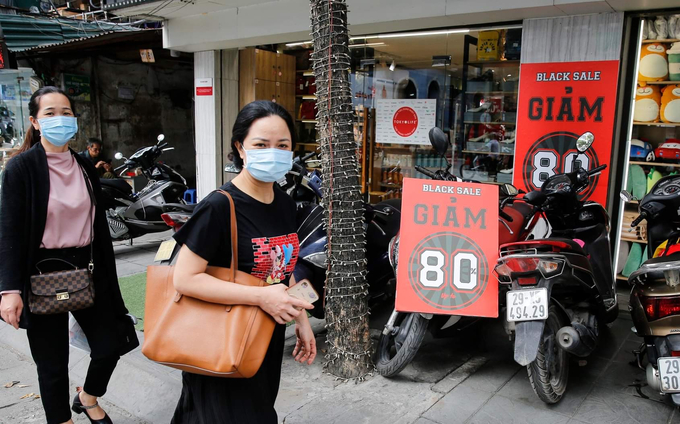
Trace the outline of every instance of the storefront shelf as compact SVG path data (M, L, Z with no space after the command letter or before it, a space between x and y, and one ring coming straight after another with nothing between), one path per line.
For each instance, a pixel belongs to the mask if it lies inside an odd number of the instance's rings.
M680 42L680 39L667 39L663 40L644 40L643 39L642 44L661 43L667 43Z
M623 281L628 281L628 278L620 274L617 274L616 279L616 280Z
M669 163L653 162L633 161L628 162L632 164L644 166L652 166L665 167L669 167L680 168L680 164Z
M296 143L296 146L311 147L319 147L319 144L317 143Z
M466 63L469 65L482 66L486 65L491 66L507 66L505 65L519 66L520 62L520 60L504 60L500 61L471 61Z
M493 152L487 151L477 151L465 150L460 151L463 153L472 154L493 154L507 156L514 156L514 154L510 153Z
M304 100L315 100L317 99L316 95L296 95L297 98L300 98Z
M309 124L315 124L319 121L315 120L312 120L298 119L295 121Z
M655 82L647 82L647 84L652 85L673 85L680 84L680 81L657 81Z
M647 241L643 240L636 239L624 237L621 237L621 241L634 242L636 243L647 244Z
M655 122L644 122L634 121L633 124L643 126L643 125L648 126L669 127L680 127L680 123L675 123Z
M513 126L517 125L513 122L491 122L471 121L464 121L465 124L469 124L476 125L480 124L493 125L509 125Z

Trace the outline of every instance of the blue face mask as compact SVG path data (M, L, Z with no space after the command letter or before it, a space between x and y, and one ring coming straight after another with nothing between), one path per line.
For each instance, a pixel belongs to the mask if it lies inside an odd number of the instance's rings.
M58 147L64 146L74 137L78 130L77 120L75 117L65 116L53 116L55 117L50 117L38 119L41 135L47 139L52 144Z
M266 149L257 149L245 150L246 154L246 160L245 169L256 179L263 182L275 182L283 178L292 167L292 161L293 155L292 151L275 148L268 148Z

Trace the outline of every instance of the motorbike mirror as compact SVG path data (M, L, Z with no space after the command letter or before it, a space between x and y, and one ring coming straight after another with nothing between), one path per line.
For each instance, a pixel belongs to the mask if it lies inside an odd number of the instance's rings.
M622 190L620 193L620 198L625 202L630 202L635 199L634 198L631 193L626 190Z
M441 129L437 127L433 127L429 132L429 139L431 144L439 156L445 157L448 150L449 144L448 138L445 134Z
M240 169L233 164L230 164L225 167L224 171L228 173L233 173L237 174L240 173Z
M122 160L124 157L122 153L121 152L117 152L114 156L115 159L118 160Z
M514 196L518 194L520 194L519 193L518 189L511 184L510 184L507 183L502 186L506 192L509 196Z
M576 146L578 151L582 153L588 150L593 143L594 141L594 135L590 132L585 132L580 136L576 142Z
M164 134L159 134L161 135L158 135L157 139L159 143L163 141L165 138Z

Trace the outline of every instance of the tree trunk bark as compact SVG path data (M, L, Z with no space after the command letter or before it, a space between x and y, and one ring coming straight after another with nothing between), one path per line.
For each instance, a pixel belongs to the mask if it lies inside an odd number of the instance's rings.
M326 371L341 378L361 378L373 370L370 354L370 340L368 324L368 286L366 282L365 235L363 225L363 203L360 191L359 169L353 132L353 114L349 76L350 64L349 38L347 27L347 6L345 0L311 0L311 19L314 48L313 59L316 84L318 129L321 151L323 183L323 202L328 243L327 247L328 265L325 299L325 307L328 350L325 367Z

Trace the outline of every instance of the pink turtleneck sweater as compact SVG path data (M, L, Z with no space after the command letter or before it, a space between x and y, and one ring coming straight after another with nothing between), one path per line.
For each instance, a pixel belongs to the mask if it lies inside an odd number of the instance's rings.
M41 248L51 249L86 246L90 244L92 225L94 218L94 209L91 205L91 201L86 184L84 174L70 150L62 153L46 153L49 170L50 188L46 223L41 244Z
M45 227L41 244L41 248L52 249L72 247L82 247L90 244L92 222L88 216L91 211L94 220L94 210L91 206L91 201L84 177L83 172L70 151L62 153L56 153L46 152L49 171L50 187L47 216ZM2 291L0 295L22 293L18 290Z

